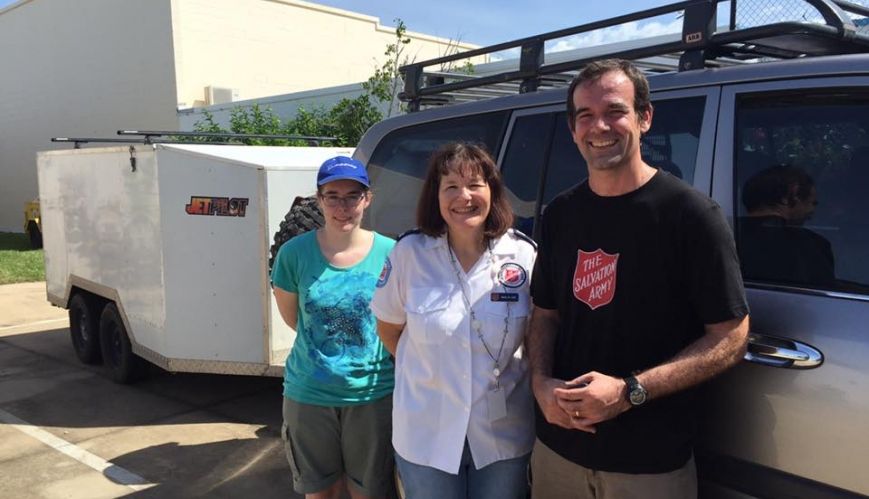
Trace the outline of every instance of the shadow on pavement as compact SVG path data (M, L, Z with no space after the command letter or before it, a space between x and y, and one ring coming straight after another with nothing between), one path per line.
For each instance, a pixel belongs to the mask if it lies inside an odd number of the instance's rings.
M198 374L174 374L153 368L149 378L134 385L118 385L102 375L100 367L80 364L70 344L68 328L0 337L0 409L137 474L156 486L130 494L136 497L179 497L196 496L223 497L295 497L280 437L281 413L281 379L275 378Z

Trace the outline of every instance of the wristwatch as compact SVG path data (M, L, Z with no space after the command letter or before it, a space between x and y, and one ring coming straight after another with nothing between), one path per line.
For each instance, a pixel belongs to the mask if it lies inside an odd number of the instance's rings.
M627 398L632 406L639 406L646 402L648 395L647 391L639 382L635 376L629 376L623 379L625 380L627 387Z

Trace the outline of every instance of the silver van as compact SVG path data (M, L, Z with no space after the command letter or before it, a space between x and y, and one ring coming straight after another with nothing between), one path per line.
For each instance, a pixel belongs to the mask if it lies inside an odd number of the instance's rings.
M544 49L547 40L677 11L685 15L681 39L593 57L627 57L647 66L655 111L652 129L643 139L643 153L647 163L669 171L715 199L724 209L735 233L752 313L750 348L743 364L707 385L708 401L696 455L703 497L758 498L852 498L869 496L869 168L869 38L866 7L838 0L801 0L796 2L818 22L784 22L740 28L738 9L748 2L722 2L732 9L728 28L717 29L718 0L690 1L405 67L405 98L415 112L380 122L366 132L354 155L367 164L376 194L365 223L383 233L396 235L414 226L415 204L429 154L444 142L459 140L481 142L497 157L521 231L535 235L535 222L553 197L585 178L585 165L566 126L566 80L592 58L547 64ZM522 49L519 69L482 77L429 75L425 67L511 48ZM440 105L495 86L502 91L510 83L518 90L515 95L453 105ZM763 224L764 203L784 205L795 215L784 224ZM763 199L784 183L786 194ZM679 61L668 70L661 60Z

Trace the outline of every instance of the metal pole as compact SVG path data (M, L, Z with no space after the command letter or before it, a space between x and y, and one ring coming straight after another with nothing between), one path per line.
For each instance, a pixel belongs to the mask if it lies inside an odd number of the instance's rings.
M730 21L729 30L733 31L736 29L737 9L737 0L730 0Z

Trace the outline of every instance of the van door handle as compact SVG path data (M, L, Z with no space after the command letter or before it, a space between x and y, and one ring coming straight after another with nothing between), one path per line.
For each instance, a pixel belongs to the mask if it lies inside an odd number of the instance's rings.
M799 369L808 369L820 366L824 362L823 354L812 346L789 339L755 333L750 333L748 347L744 359L748 361L768 366Z

